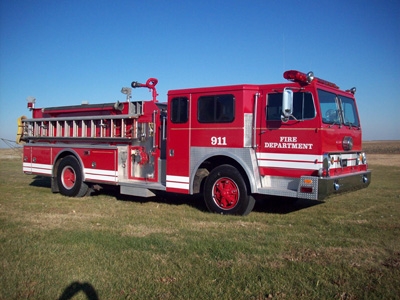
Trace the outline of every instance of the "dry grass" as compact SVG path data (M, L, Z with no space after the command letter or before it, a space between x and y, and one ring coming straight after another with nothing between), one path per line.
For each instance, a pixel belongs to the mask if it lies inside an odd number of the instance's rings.
M363 144L363 149L369 154L400 154L400 141L398 140L392 140L388 141L364 141Z
M22 148L20 147L16 148L0 148L0 158L3 159L16 159L21 158L22 160Z
M363 148L367 155L368 163L374 165L395 166L400 167L400 141L364 141L363 144Z

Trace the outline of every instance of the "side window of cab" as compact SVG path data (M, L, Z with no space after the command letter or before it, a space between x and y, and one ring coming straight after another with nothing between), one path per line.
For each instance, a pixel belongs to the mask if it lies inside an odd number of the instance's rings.
M293 92L293 106L292 119L298 120L302 120L313 119L316 115L316 111L313 98L311 93L307 92ZM273 93L268 95L267 112L267 121L281 121L282 111L282 103L283 93Z
M189 107L188 102L188 98L186 97L176 97L171 100L171 122L176 123L186 123L188 120L189 113L188 108Z
M199 97L198 102L198 121L201 123L226 123L233 122L235 118L235 100L234 95L230 94L224 95L217 95L203 96Z

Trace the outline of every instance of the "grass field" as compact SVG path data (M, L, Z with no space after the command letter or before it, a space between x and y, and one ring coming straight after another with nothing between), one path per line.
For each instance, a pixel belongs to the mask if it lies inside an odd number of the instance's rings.
M49 179L23 175L19 153L12 150L0 150L0 299L230 299L399 299L400 290L400 142L364 143L373 172L371 185L366 189L332 198L323 203L303 200L291 205L277 197L257 203L254 211L246 217L223 216L208 213L201 199L187 196L163 195L148 199L121 197L110 188L91 197L79 198L68 198L50 192Z

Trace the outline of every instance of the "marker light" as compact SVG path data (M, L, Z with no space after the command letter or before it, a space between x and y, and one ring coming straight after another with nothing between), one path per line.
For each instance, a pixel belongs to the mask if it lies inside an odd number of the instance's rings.
M313 183L312 179L304 179L303 182L304 184L308 184L308 185Z
M361 153L362 159L363 160L361 160L363 164L367 164L367 160L366 155L363 151L363 153Z
M357 156L356 163L357 165L364 164L366 164L367 163L366 156L364 152L360 153L359 152Z
M352 87L351 89L345 91L351 93L354 95L356 91L356 87Z
M312 71L311 71L307 73L307 82L310 83L314 80L314 75Z

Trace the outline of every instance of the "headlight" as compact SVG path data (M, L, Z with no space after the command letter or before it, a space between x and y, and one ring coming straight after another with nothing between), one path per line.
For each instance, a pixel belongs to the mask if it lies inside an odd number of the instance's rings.
M343 139L342 143L343 149L347 151L347 150L351 150L353 147L353 141L352 137L347 136L346 135Z

